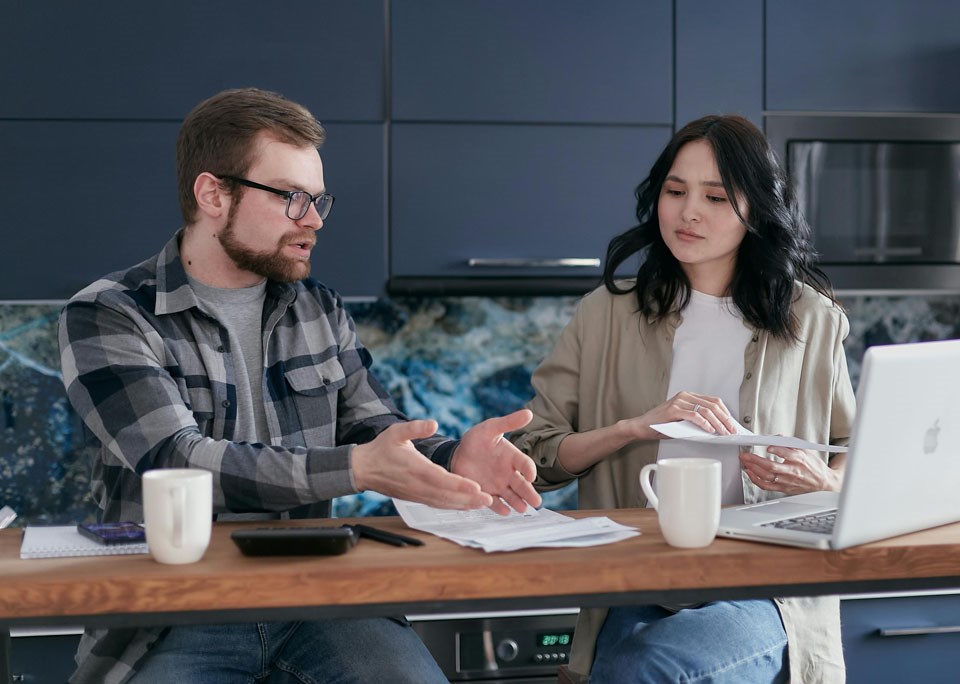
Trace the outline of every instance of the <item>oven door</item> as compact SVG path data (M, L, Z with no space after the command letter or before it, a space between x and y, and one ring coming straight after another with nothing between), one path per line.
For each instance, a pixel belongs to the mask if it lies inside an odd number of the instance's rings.
M797 141L787 143L789 173L794 180L801 208L812 228L816 247L824 263L960 263L960 144L945 142L903 142Z

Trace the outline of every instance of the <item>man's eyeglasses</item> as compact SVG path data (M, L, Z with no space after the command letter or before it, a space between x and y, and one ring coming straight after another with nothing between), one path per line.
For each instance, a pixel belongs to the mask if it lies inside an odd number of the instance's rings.
M295 221L302 219L308 211L310 204L314 205L321 219L325 221L334 203L335 197L328 193L321 193L315 196L305 191L289 191L281 190L235 176L223 175L220 179L232 181L241 185L273 193L287 199L285 214L288 218Z

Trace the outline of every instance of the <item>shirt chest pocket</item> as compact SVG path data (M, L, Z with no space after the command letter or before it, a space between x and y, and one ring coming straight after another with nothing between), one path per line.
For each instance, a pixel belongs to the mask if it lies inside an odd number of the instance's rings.
M301 433L305 446L334 446L337 418L337 408L340 391L346 384L347 380L344 370L336 357L319 364L288 370L284 373L299 424L295 430L285 430L291 438L295 432Z
M201 433L206 436L210 436L210 429L215 417L214 404L214 398L208 378L195 377L185 378L176 376L175 381L180 394L186 408L191 411Z

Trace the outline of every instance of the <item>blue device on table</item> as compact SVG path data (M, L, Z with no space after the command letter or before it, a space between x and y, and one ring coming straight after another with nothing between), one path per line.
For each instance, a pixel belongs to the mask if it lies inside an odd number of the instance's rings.
M102 544L109 545L135 543L145 543L145 531L141 524L130 522L108 522L101 523L78 524L77 528L79 533Z

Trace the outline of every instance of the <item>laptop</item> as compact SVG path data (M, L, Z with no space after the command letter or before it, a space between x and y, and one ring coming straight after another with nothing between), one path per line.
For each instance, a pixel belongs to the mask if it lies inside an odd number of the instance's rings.
M721 512L719 536L820 549L839 549L904 534L960 520L960 374L960 340L869 347L865 352L857 394L857 408L848 453L842 492L815 492L754 504L725 508ZM820 522L834 520L825 527Z

